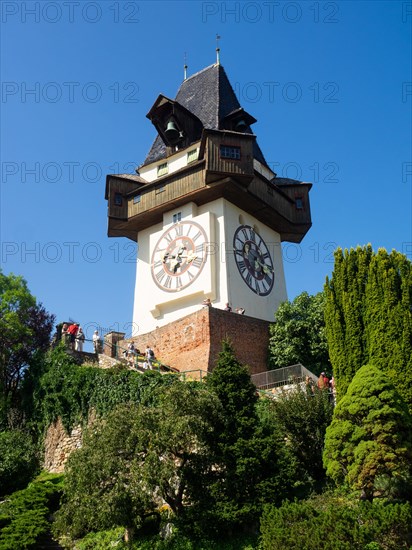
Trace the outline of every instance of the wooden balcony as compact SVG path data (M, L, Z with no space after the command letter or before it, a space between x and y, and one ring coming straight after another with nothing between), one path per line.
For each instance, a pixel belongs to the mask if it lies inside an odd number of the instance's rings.
M255 217L269 227L280 233L282 240L299 243L311 226L309 195L311 184L299 182L278 186L254 170L253 161L253 135L206 130L203 135L198 160L172 173L159 178L149 183L138 176L130 175L107 175L106 194L109 221L108 236L124 236L137 242L138 232L162 221L164 212L177 208L191 201L200 206L219 198L224 198ZM222 158L221 145L241 150L240 158ZM296 197L301 199L297 208Z

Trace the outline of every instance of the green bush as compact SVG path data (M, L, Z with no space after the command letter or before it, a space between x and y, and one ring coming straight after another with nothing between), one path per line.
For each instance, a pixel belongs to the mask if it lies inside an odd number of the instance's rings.
M261 521L261 538L263 550L320 550L382 550L408 550L412 542L412 506L408 504L393 504L361 502L354 505L342 503L335 499L320 507L319 503L308 501L291 503L286 501L279 509L272 506L266 506Z
M397 480L406 486L410 480L412 456L412 418L404 401L386 374L372 365L365 365L358 370L350 384L346 393L334 410L332 424L326 429L324 456L324 463L327 469L327 475L333 479L337 485L345 483L354 490L360 490L369 501L378 495L378 487L381 495L388 488L388 497L395 487L388 485L387 480Z
M140 530L136 535L135 539L129 547L124 541L125 528L119 527L115 529L94 533L90 533L82 539L75 542L75 550L106 550L113 547L117 550L124 550L127 548L134 550L258 550L258 541L257 536L251 536L239 535L227 540L221 540L218 542L205 539L193 539L185 535L175 528L170 538L164 539L158 535L154 536L142 536Z
M95 533L90 533L85 537L79 541L76 542L76 550L106 550L109 548L114 547L118 550L122 550L127 548L127 546L123 539L125 531L125 529L121 527L106 531L102 531Z
M40 476L25 489L12 494L4 501L0 503L0 525L4 525L0 534L0 550L22 550L35 548L39 537L49 531L50 525L47 519L50 512L54 510L58 502L58 496L61 490L62 476L49 474L44 476Z
M18 430L0 432L0 496L6 495L11 493L26 486L28 482L32 479L38 470L39 466L36 454L36 449L30 436L27 434Z
M136 540L132 546L133 550L258 550L258 545L257 536L246 536L243 534L226 539L215 541L202 538L194 539L188 537L176 530L171 537L164 540L160 536L144 539L146 540Z

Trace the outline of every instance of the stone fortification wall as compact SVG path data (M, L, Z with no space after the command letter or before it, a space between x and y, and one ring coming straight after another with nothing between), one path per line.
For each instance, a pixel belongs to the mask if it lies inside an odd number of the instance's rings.
M75 450L81 447L82 441L82 429L80 425L73 428L70 434L67 433L64 428L60 418L49 426L45 439L44 460L43 468L52 473L62 473L69 456Z
M221 348L222 339L229 338L232 342L238 360L242 363L249 365L252 374L267 371L267 357L269 338L269 322L236 313L231 313L215 308L204 307L198 311L183 318L145 334L136 336L131 339L120 341L119 345L124 349L132 339L136 347L143 353L148 343L154 350L157 357L163 363L181 371L186 371L200 369L204 371L212 370Z

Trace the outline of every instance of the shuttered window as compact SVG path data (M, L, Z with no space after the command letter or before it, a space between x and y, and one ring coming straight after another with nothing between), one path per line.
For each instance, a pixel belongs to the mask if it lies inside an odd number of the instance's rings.
M188 151L187 156L187 162L188 164L195 161L198 157L198 150L196 149L192 149L194 150Z
M166 163L162 163L164 164L160 164L157 169L157 176L159 177L168 174L168 164Z

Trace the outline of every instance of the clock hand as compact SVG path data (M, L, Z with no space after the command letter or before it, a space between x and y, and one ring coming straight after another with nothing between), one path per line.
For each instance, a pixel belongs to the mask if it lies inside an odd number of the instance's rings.
M194 251L190 251L187 255L186 258L188 262L189 263L193 261L197 258L197 255L192 252Z
M256 265L257 264L262 267L264 273L267 274L271 273L273 272L273 268L270 267L266 264L262 262L258 259L255 260L255 261L255 267Z

